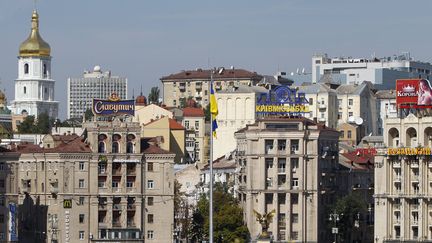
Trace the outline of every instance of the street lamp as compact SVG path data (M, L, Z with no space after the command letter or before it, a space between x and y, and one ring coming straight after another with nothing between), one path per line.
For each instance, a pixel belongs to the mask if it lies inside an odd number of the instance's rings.
M332 227L332 234L334 234L334 243L337 243L337 239L338 231L339 230L337 226L337 224L340 220L339 216L343 217L343 214L334 213L330 213L329 217L329 221L332 221L334 223L334 227Z

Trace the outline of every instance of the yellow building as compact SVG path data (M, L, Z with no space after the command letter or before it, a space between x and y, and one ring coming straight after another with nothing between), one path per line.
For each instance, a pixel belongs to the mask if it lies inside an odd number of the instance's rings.
M175 163L182 163L185 156L185 128L174 120L168 117L164 117L157 120L152 121L142 126L141 136L147 138L158 137L162 137L163 139L161 146L162 149L175 153Z

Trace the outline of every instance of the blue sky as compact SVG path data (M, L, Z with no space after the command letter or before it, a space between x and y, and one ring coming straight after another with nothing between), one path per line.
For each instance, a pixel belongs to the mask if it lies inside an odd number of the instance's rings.
M198 1L92 0L61 1L57 0L37 0L37 6L40 16L41 35L52 47L52 71L56 84L56 99L60 101L60 117L64 118L66 114L66 77L81 77L83 71L91 69L95 65L101 65L103 70L111 70L115 75L126 76L129 81L129 96L133 87L138 94L141 84L146 95L152 86L160 85L159 78L184 69L206 68L210 66L233 66L265 74L275 74L278 70L290 72L303 67L310 72L311 56L315 53L327 53L331 56L369 57L374 53L378 56L389 56L407 51L417 60L431 61L431 41L430 12L432 1L373 0L351 1L277 0ZM9 101L14 99L14 80L17 76L17 57L19 44L29 35L31 12L34 7L33 0L0 0L0 87L6 90Z

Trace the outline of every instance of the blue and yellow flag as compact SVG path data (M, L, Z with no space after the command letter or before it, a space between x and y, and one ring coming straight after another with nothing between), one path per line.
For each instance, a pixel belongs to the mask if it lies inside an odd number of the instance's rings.
M212 124L213 136L216 137L216 130L218 127L216 120L216 118L218 114L218 108L216 99L214 93L213 85L213 81L211 81L210 100L210 111L212 115Z

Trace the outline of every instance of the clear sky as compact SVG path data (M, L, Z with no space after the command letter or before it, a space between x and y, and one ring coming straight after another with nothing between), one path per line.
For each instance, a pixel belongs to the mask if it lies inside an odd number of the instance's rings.
M56 99L60 101L60 118L66 118L66 81L68 77L81 77L84 70L90 70L97 64L104 70L111 70L114 75L126 76L129 81L129 97L134 87L136 96L142 84L145 96L152 86L160 85L160 77L186 69L204 68L216 66L235 67L272 75L279 70L289 73L303 67L309 72L313 53L327 53L331 56L371 57L374 52L378 58L409 51L416 60L431 62L431 17L432 1L381 0L341 1L325 0L221 0L217 1L187 0L174 1L116 0L37 0L37 6L40 16L40 27L43 38L52 46L52 73L56 83ZM19 44L26 39L30 31L31 12L34 7L33 0L0 0L0 87L6 91L9 102L14 99L14 80L17 76L17 58Z

